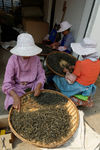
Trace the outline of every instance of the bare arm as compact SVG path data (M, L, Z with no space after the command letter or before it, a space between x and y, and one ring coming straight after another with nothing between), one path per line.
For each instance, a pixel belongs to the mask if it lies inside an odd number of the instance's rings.
M15 108L19 111L20 111L20 98L16 93L14 90L11 90L9 93L13 98L14 101L13 106Z
M42 83L38 83L34 91L34 96L39 96L40 94L40 90L42 86Z

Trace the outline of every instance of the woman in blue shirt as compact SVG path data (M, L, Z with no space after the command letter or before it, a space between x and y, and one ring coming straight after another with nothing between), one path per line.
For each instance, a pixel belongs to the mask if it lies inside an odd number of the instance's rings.
M74 42L74 38L70 30L70 29L72 26L69 22L65 21L63 21L60 25L60 29L56 32L60 32L64 35L61 41L60 42L56 42L52 44L51 45L52 48L54 49L58 49L60 51L64 51L71 54L72 52L72 48L71 50L70 44Z

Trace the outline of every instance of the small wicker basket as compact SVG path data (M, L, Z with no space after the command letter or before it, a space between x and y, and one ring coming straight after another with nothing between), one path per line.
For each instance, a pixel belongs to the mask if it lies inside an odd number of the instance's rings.
M70 120L71 124L71 128L67 136L63 138L61 138L61 141L57 142L56 141L52 143L48 144L37 142L33 141L35 140L30 141L24 138L17 133L13 127L10 120L11 120L11 115L13 112L14 107L13 109L12 107L9 113L8 120L9 126L11 130L17 138L18 138L24 142L26 142L34 145L40 147L49 148L53 148L58 147L62 145L72 137L78 127L79 121L79 115L77 107L75 105L71 100L72 99L70 99L59 92L51 90L42 90L41 92L45 93L46 92L52 93L55 94L55 93L67 99L67 103L65 105L66 110L68 111L70 116L71 116ZM26 98L30 97L30 95L34 92L28 92L28 93L22 96L21 99L22 100L24 99L22 98ZM39 109L39 104L38 107Z

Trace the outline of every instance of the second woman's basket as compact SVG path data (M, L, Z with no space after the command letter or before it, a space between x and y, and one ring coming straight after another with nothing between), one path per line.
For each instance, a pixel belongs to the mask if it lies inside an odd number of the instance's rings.
M65 68L69 69L70 72L73 72L73 68L70 67L74 66L72 67L74 67L75 64L77 60L75 57L65 52L56 51L51 53L47 56L46 61L47 66L54 74L64 77L65 76L65 72L64 74L63 69Z

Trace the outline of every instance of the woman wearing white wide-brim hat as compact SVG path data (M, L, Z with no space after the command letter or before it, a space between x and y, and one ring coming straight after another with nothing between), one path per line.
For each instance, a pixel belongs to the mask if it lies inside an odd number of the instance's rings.
M63 37L61 41L57 42L56 42L52 44L51 45L52 48L57 49L60 51L64 51L71 54L72 52L71 45L70 45L73 41L74 43L74 38L71 31L70 30L72 26L68 21L64 21L60 23L60 29L56 32L64 34L63 35Z
M13 54L10 58L9 58L5 73L4 79L2 87L3 92L6 94L5 105L5 109L9 109L13 105L14 108L20 109L20 100L19 96L21 96L28 90L26 89L34 90L34 96L38 96L40 93L40 89L43 88L45 80L45 74L41 64L40 60L38 56L35 55L39 54L42 50L42 49L35 45L33 37L29 34L27 33L23 33L17 36L17 45L9 51Z
M96 82L97 78L100 73L100 63L99 56L96 49L96 43L92 40L89 38L84 38L81 43L72 43L71 46L74 52L78 54L78 55L82 55L83 59L82 61L78 60L75 65L74 70L72 74L66 69L64 69L64 72L66 72L66 74L65 78L57 76L54 76L53 80L63 94L69 97L74 96L76 94L80 94L84 96L90 96L94 94L96 89L96 86L93 84ZM81 103L82 105L82 102Z

